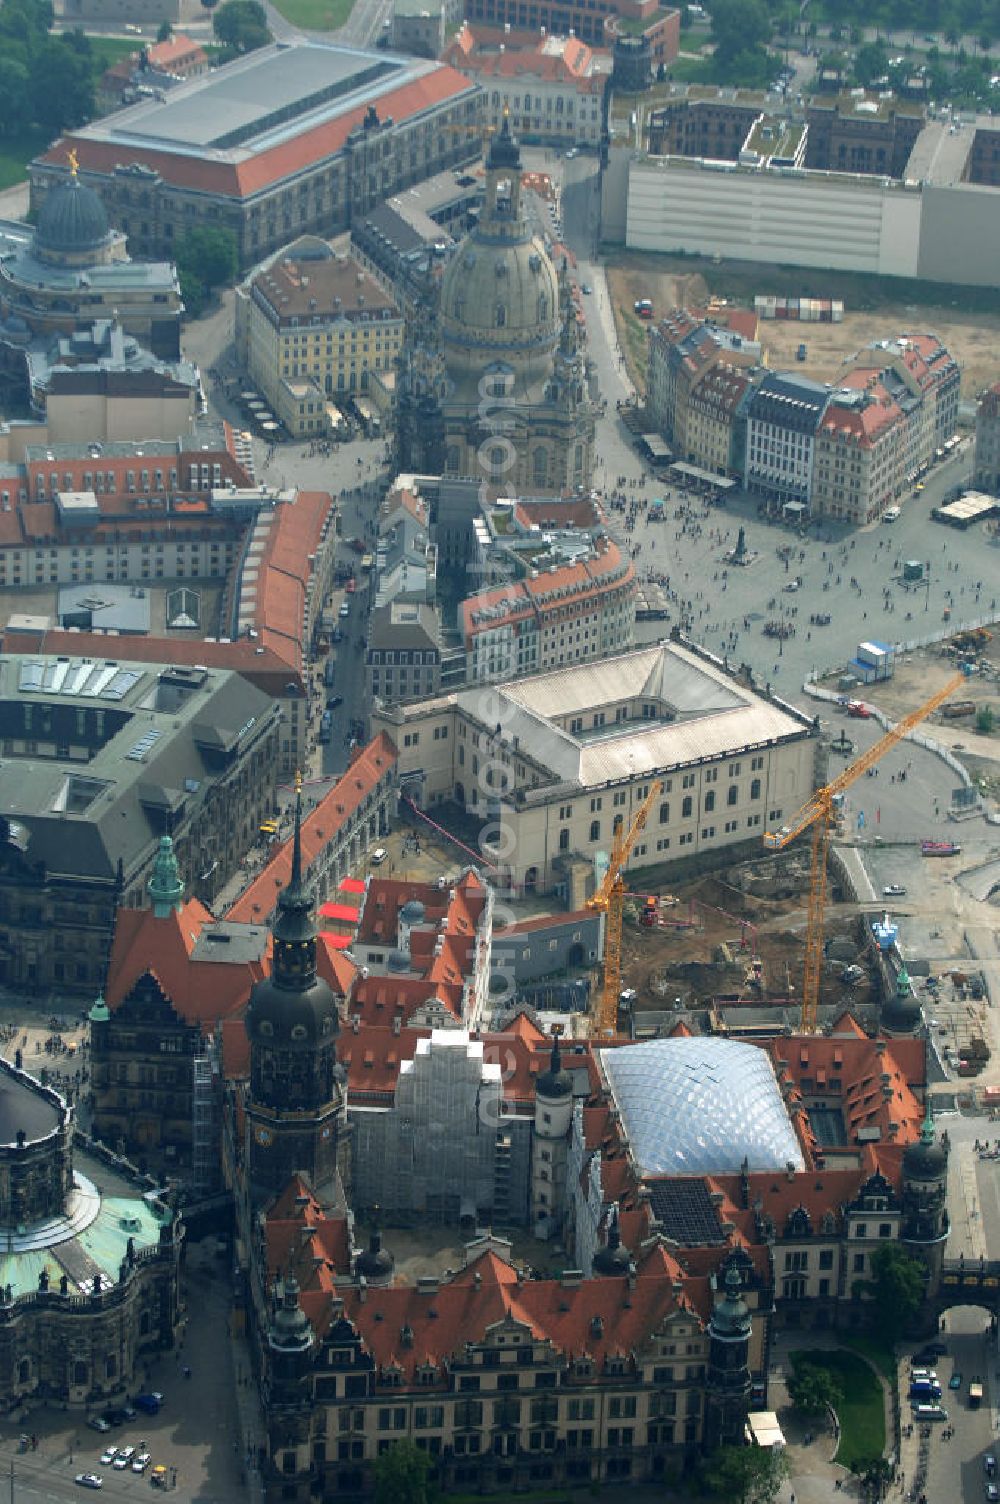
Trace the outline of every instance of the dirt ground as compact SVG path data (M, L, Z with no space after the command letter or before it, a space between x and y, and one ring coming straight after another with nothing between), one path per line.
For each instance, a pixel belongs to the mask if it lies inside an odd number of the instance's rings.
M747 1002L784 1002L801 996L806 920L806 872L797 857L790 857L786 869L796 873L789 885L795 890L790 897L770 898L748 893L727 881L724 874L707 876L676 886L677 905L661 908L661 924L653 930L626 924L623 934L623 984L638 991L640 1009L670 1008L678 996L684 1009L705 1007L715 995L738 995ZM827 902L826 938L846 942L845 958L854 961L852 933L855 911ZM820 1001L835 1002L845 991L834 969L824 968ZM760 963L762 988L753 984L754 960Z
M836 278L788 271L786 295L844 297L846 315L840 324L761 321L760 336L770 367L793 368L820 382L833 381L843 362L866 344L910 331L930 330L938 334L962 367L962 396L972 398L998 378L1000 315L946 306L904 304L868 291L875 307L852 306L850 287L838 288ZM754 294L773 291L776 273L761 272L758 279L749 271L699 263L701 270L691 271L689 262L671 258L624 254L606 269L616 321L633 377L644 385L646 325L635 318L632 305L640 296L652 299L657 318L674 306L703 307L711 295L727 298L739 306L752 307ZM799 343L805 343L809 354L805 362L795 360Z

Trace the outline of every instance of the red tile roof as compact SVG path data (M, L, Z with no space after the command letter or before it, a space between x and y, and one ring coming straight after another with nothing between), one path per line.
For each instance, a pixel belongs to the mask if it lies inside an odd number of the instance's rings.
M175 33L165 41L149 45L146 49L147 58L151 67L164 72L174 72L179 65L208 67L208 57L203 48L189 37L180 33Z
M453 1354L462 1354L466 1343L483 1341L490 1329L504 1321L516 1324L568 1357L591 1357L599 1373L606 1359L639 1351L667 1317L688 1311L703 1325L711 1312L712 1296L708 1278L686 1277L680 1290L674 1288L679 1269L666 1253L644 1259L632 1284L627 1277L593 1278L571 1285L555 1280L529 1280L508 1271L495 1253L486 1252L463 1272L432 1292L409 1285L361 1292L343 1289L344 1311L374 1358L380 1373L390 1368L401 1369L403 1384L416 1383L418 1366L446 1364ZM402 1339L403 1328L409 1328L405 1345Z
M243 1011L252 983L266 974L269 939L261 962L196 961L191 956L202 929L213 924L212 914L196 899L190 899L164 919L155 916L152 909L118 909L104 997L114 1011L145 972L153 972L178 1013L189 1023L199 1023L206 1034L211 1032L218 1021Z
M241 161L170 151L98 139L85 133L69 132L40 158L46 165L67 170L68 149L75 149L82 172L111 176L118 167L144 166L153 170L172 186L242 199L284 181L341 151L352 131L362 125L369 105L363 103L342 112L333 119L303 130L283 143L255 153ZM380 96L377 103L380 119L391 117L396 124L448 102L470 89L469 80L450 67L441 67Z
M385 733L380 733L358 756L329 792L305 818L302 825L302 847L303 869L306 876L319 854L336 836L343 823L390 774L396 760L395 748ZM227 919L248 923L267 922L275 907L280 889L287 884L291 873L292 841L290 836L278 849L266 866L227 911Z

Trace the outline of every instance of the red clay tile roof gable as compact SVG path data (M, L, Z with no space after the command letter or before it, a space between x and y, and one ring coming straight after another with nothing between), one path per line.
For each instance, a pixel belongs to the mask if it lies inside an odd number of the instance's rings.
M119 167L146 166L172 186L242 198L264 190L339 152L352 132L363 124L368 105L360 104L334 119L320 124L271 149L257 153L238 163L175 151L170 152L96 139L81 133L68 133L39 159L47 164L66 169L68 149L76 150L81 171L110 175ZM455 98L469 89L469 80L453 69L443 66L378 98L379 118L391 117L396 123Z

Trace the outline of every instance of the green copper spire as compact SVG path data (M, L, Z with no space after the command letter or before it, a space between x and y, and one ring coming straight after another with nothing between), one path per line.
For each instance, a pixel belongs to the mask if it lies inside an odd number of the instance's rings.
M184 884L180 877L171 837L165 834L161 839L147 886L155 918L168 918L171 912L180 910L184 891Z
M90 1022L101 1022L108 1021L110 1017L110 1012L102 994L99 994L89 1012L88 1017Z
M933 1117L931 1100L928 1098L926 1106L926 1114L921 1127L921 1143L925 1145L933 1145L935 1138L935 1129Z

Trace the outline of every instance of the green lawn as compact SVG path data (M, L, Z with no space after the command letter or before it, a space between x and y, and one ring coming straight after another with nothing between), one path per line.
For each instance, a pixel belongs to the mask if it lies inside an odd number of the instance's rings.
M131 39L93 35L89 37L91 54L93 59L95 80L99 78L104 71L122 58L140 50L144 42L141 38Z
M276 9L292 24L306 30L328 31L340 28L347 20L353 8L353 0L275 0Z
M836 1379L844 1397L838 1408L841 1434L836 1461L850 1469L883 1454L885 1446L885 1422L883 1392L879 1381L868 1362L851 1352L840 1350L793 1351L791 1358L793 1365L802 1363L827 1370Z
M50 144L47 134L34 131L29 131L15 136L0 138L0 190L10 188L27 178L27 163L34 157L45 150Z
M891 1385L895 1385L897 1378L897 1364L893 1348L878 1337L863 1334L844 1337L845 1345L867 1359Z
M671 81L693 83L709 83L712 78L712 60L708 58L685 56L676 58L667 65L667 74Z

